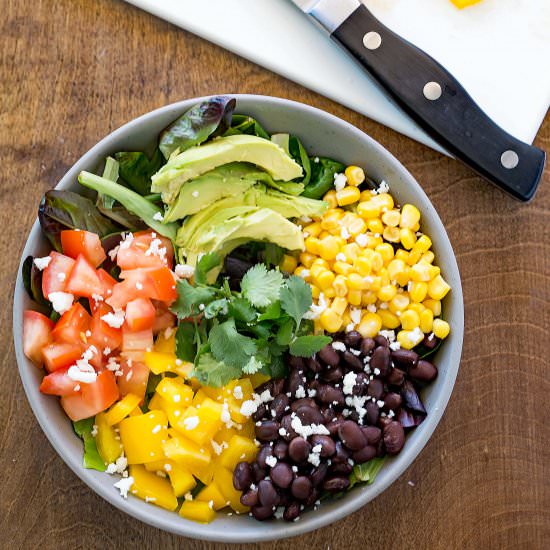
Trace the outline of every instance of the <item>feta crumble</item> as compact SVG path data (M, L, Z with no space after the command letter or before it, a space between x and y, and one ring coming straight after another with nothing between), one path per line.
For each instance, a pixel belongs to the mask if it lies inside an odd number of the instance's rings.
M120 491L120 495L124 498L127 499L128 493L133 485L134 481L133 477L129 476L130 477L120 479L120 480L115 483L114 482L114 487L118 489Z
M37 269L41 271L48 267L48 266L51 261L51 256L45 256L47 257L35 258L34 260L34 264L37 268Z
M340 191L346 186L347 182L347 177L342 173L336 173L334 176L334 186L336 190L336 191Z
M111 327L114 328L119 328L124 324L125 314L123 310L118 310L120 311L110 312L102 316L101 315L101 319Z
M156 212L153 217L154 220L162 222L164 218L161 212Z
M56 291L48 293L48 299L52 304L54 310L61 315L70 309L73 303L74 299L74 295L72 294L60 291Z
M198 426L199 422L199 418L196 416L190 416L192 417L185 418L183 421L186 430L192 430L196 428Z

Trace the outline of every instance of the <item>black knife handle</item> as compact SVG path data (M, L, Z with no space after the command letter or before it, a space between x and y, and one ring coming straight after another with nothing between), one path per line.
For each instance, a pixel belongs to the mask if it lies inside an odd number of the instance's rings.
M545 152L513 137L493 122L481 109L455 78L434 59L384 26L365 6L361 5L332 33L332 37L342 44L368 71L406 112L435 140L452 154L472 168L482 176L522 201L527 201L532 198L541 179L545 162Z

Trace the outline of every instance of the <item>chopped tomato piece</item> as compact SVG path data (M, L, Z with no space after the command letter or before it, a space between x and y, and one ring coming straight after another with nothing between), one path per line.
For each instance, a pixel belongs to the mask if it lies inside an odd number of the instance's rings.
M128 327L132 331L142 331L152 328L156 314L156 310L151 301L147 298L137 298L129 302L126 307L125 321Z
M121 395L134 394L142 398L145 396L150 370L144 363L138 361L128 360L121 362L120 370L122 371L122 376L117 376L117 382Z
M51 259L48 265L44 270L42 276L42 290L45 297L47 298L51 292L61 292L65 291L68 280L76 261L69 257L54 251L53 250L50 254Z
M44 377L39 388L40 391L45 394L62 396L75 395L80 391L79 383L71 379L67 374L68 368L63 368L53 372Z
M90 263L93 267L97 267L107 258L98 235L94 233L83 230L65 230L61 232L61 241L63 252L68 256L75 259L82 254Z
M82 356L82 345L79 343L52 343L50 344L46 344L42 349L42 353L44 360L44 366L49 373L72 365Z
M150 231L133 233L133 239L127 239L119 249L117 255L117 264L121 269L126 270L147 267L172 267L174 253L171 241Z
M62 315L52 332L52 337L56 342L77 343L83 342L83 337L90 326L91 318L89 314L79 302L73 304L69 310Z
M122 352L138 352L143 353L148 349L152 349L153 345L153 334L151 328L141 331L132 331L127 327L123 325L122 334Z
M79 255L76 261L67 283L65 290L73 295L91 298L94 295L102 295L103 291L103 286L99 277L95 269L86 259L83 255Z
M74 395L65 396L61 398L61 404L67 414L71 420L76 421L93 416L106 409L114 403L119 397L119 392L114 375L110 370L105 370L98 373L96 381L90 384L80 383L80 392Z
M112 294L112 289L117 283L116 279L111 276L108 272L101 268L96 271L98 275L103 287L103 295L105 299Z
M89 340L91 342L99 349L105 352L105 348L109 348L110 352L112 352L120 347L122 342L122 329L118 328L112 327L100 318L103 316L113 312L112 308L108 305L102 302L99 302L92 316L91 326L90 329L92 334Z
M51 341L51 334L54 324L49 318L38 312L30 310L25 310L23 317L23 350L25 355L38 366L42 365L44 361L42 352L42 348Z
M159 302L156 306L156 316L153 325L153 333L156 334L161 331L170 328L174 327L176 324L176 316L168 310L165 304Z

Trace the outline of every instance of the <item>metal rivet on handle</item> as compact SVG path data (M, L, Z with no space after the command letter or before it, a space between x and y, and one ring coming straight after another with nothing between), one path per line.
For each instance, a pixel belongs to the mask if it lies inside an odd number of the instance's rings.
M509 169L513 169L518 165L519 161L519 156L515 151L511 150L506 150L508 151L503 152L501 156L501 163L504 168Z
M370 31L364 35L363 40L364 47L370 50L375 50L379 48L382 42L382 39L379 33L374 31Z
M429 100L434 101L440 98L442 94L442 89L440 84L434 81L426 83L423 89L423 93L425 97Z

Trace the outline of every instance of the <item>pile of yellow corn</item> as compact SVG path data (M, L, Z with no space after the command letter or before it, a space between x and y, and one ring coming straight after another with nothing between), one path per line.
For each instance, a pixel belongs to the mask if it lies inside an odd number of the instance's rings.
M445 338L450 332L449 324L441 318L441 301L450 289L434 262L435 256L431 250L432 242L428 236L420 233L420 212L413 204L406 204L398 208L389 192L362 190L358 187L366 180L363 170L356 166L349 166L345 171L345 185L330 191L323 198L330 206L320 219L302 223L306 250L297 257L285 254L280 266L281 270L303 277L311 286L315 305L320 313L315 321L316 329L332 333L344 330L357 330L364 337L374 337L383 329L398 330L396 338L402 348L411 349L422 341L425 335L432 333L439 338Z

